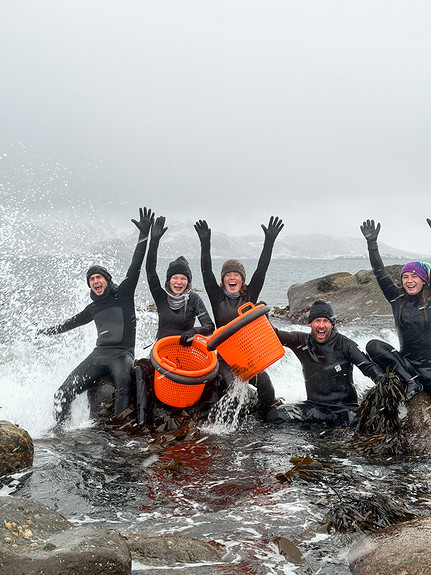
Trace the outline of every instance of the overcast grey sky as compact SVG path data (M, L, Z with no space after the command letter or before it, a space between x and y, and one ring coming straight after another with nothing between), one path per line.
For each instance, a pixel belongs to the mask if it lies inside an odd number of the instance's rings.
M32 195L42 211L50 206L35 181L40 176L62 186L58 173L65 170L69 184L65 187L69 202L83 197L94 202L95 213L128 225L139 205L147 205L170 218L192 222L205 217L214 229L234 233L254 231L274 213L286 220L285 234L316 232L360 237L359 224L370 216L382 222L381 240L399 248L429 253L431 231L424 218L430 217L431 151L431 3L426 0L2 0L0 10L0 51L2 88L0 92L0 156L3 167L32 165ZM23 191L28 183L24 179L14 185Z

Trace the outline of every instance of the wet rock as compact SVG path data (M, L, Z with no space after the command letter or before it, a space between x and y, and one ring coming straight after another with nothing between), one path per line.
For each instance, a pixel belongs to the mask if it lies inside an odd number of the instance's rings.
M427 393L423 392L416 395L406 404L407 408L407 415L403 427L403 431L407 453L411 455L419 455L431 453L431 395Z
M0 421L0 476L2 476L22 470L33 465L34 448L32 439L27 431L7 421Z
M81 575L85 573L89 575L129 575L131 571L131 556L124 538L114 530L89 526L75 527L61 515L45 505L24 498L5 496L0 499L0 572L10 575L28 575L38 573L45 575Z
M388 575L388 573L395 573L399 575L430 575L429 551L431 544L431 517L425 517L392 526L375 533L368 537L352 548L349 554L349 566L353 575Z
M307 324L307 318L310 307L316 299L321 298L331 303L336 317L337 321L349 321L376 316L392 315L391 307L382 293L372 270L362 270L353 275L346 272L335 273L300 284L294 284L288 290L288 309L284 310L284 316L288 321L298 324ZM398 283L402 265L394 265L386 268L389 274Z
M145 559L145 562L154 566L160 565L167 566L172 566L178 563L191 563L221 561L226 551L221 546L214 542L207 542L194 538L183 536L168 536L150 537L140 534L132 534L127 536L127 543L133 557L137 559Z

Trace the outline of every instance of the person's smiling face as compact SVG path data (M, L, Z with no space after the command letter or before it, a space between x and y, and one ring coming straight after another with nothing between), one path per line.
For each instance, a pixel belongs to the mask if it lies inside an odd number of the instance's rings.
M325 318L315 318L309 325L311 329L312 337L319 343L323 343L327 342L332 332L333 326L329 319Z
M188 279L185 275L181 274L175 274L170 278L169 283L170 288L172 293L177 294L175 295L180 295L184 292L187 287L188 283Z
M229 272L224 276L223 280L223 284L225 289L227 293L234 295L240 291L243 284L243 280L241 274L234 272Z
M419 293L422 289L425 282L414 272L404 272L401 278L402 282L402 286L408 295L415 295Z
M88 281L89 281L89 285L91 290L97 295L102 295L107 287L108 283L104 276L100 274L96 273L96 274L91 275Z

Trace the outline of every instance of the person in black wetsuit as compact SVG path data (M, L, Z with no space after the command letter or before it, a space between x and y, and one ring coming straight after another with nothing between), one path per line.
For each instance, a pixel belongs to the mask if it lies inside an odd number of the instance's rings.
M218 283L212 270L211 249L211 231L205 220L199 220L194 226L200 240L201 248L201 269L205 288L211 304L217 329L238 317L238 309L243 303L250 302L256 304L263 286L271 258L274 243L284 224L278 217L270 217L268 227L262 226L265 236L264 245L255 271L249 283L245 284L246 276L245 268L242 263L234 258L223 263L221 274L221 284ZM265 421L275 398L274 388L267 373L263 371L249 381L257 388L260 405L260 415ZM222 389L226 389L234 379L234 375L231 369L219 354L219 371L221 375Z
M62 333L94 321L96 325L98 335L95 349L83 362L74 369L57 391L54 398L55 416L58 424L63 424L70 413L71 405L76 396L94 387L97 379L112 374L116 391L115 404L115 415L119 415L134 402L134 387L132 381L136 328L134 295L146 249L149 232L155 216L149 208L140 209L140 220L131 220L139 228L139 238L126 277L119 286L113 283L111 275L104 267L96 265L89 268L86 275L92 302L82 311L61 324L38 330L38 334L51 335Z
M187 260L182 256L171 262L167 269L165 285L161 285L156 269L157 265L157 254L160 240L167 229L164 217L158 217L154 223L151 233L151 237L146 264L147 279L149 287L158 311L158 328L156 340L169 336L180 335L180 345L191 345L195 335L200 334L206 336L211 334L215 328L204 303L198 294L191 290L192 273ZM200 326L195 326L195 319L199 320Z
M385 373L360 350L355 342L337 331L333 311L330 305L323 300L316 300L310 308L308 320L311 332L275 330L283 346L290 348L301 362L306 387L307 401L298 404L281 406L277 408L280 419L278 421L293 419L316 423L325 423L330 426L347 426L353 423L355 414L354 410L358 405L358 398L353 382L353 365L358 366L362 373L377 383Z
M383 368L393 370L403 380L408 398L423 390L431 394L431 312L430 269L427 263L416 261L407 263L401 270L401 281L402 287L397 286L386 271L378 249L377 239L380 229L380 222L376 226L374 220L366 220L360 227L367 242L371 266L381 289L384 295L391 305L400 345L399 351L387 343L379 340L371 340L367 345L367 351L371 358ZM427 220L430 226L431 221Z

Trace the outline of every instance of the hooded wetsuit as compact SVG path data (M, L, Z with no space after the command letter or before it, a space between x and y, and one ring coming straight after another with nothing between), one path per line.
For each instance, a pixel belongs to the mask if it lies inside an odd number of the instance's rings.
M385 297L391 305L400 345L400 351L394 350L392 346L380 340L371 340L367 345L367 351L374 361L384 368L388 367L392 370L396 365L396 372L407 382L412 378L419 376L419 381L427 392L431 394L431 297L429 284L425 283L420 293L409 297L403 289L396 285L385 269L376 241L370 241L368 246L370 261L374 274Z
M306 387L307 401L299 405L301 412L301 419L309 421L326 421L335 425L349 424L353 418L352 410L358 405L358 398L353 382L353 365L357 366L364 375L376 381L382 372L358 347L354 341L339 333L334 326L328 341L322 344L315 341L311 333L295 331L289 332L276 329L277 334L283 346L290 348L301 362Z
M97 337L96 346L91 354L79 365L75 368L55 394L55 415L58 422L63 422L70 412L71 403L77 395L92 388L97 380L108 375L113 375L116 391L115 414L122 413L134 400L132 377L136 331L136 321L134 295L147 245L147 238L141 238L138 242L126 277L118 287L110 281L101 297L90 291L90 296L93 301L82 311L61 324L40 331L48 335L63 333L94 321L97 328Z

